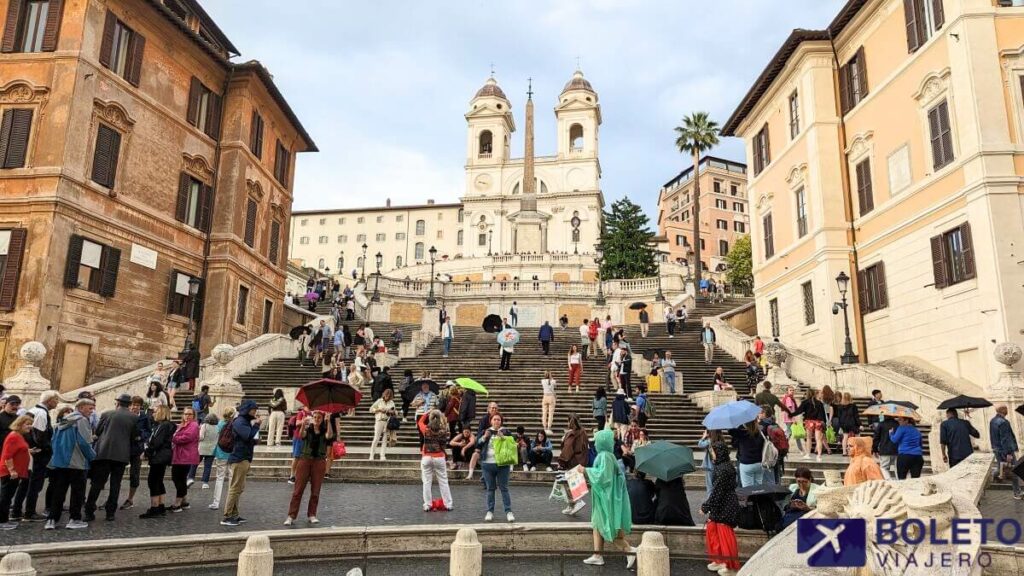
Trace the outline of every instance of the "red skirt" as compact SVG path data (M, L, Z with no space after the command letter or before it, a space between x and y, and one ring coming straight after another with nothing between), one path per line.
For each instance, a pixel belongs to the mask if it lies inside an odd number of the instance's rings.
M727 525L709 521L705 524L706 532L706 545L708 556L711 562L724 565L731 570L737 570L741 567L738 558L738 547L734 529Z

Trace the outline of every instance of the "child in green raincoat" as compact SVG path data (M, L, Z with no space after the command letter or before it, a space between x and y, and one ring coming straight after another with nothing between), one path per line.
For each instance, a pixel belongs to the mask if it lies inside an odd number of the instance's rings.
M630 533L632 528L630 503L626 487L625 475L614 455L614 432L608 429L598 431L595 435L595 446L597 454L592 467L587 468L579 467L585 471L590 488L592 508L591 518L594 542L594 554L583 562L589 565L605 565L602 553L605 540L617 544L627 553L627 569L631 568L635 562L636 549L626 540L626 534Z

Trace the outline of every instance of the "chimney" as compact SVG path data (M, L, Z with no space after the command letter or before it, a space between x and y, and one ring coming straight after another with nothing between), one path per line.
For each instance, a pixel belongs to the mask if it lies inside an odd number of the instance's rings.
M391 200L392 199L388 198L386 200L386 207L390 208L391 206Z
M436 202L432 199L427 199L427 205L434 205L435 203Z

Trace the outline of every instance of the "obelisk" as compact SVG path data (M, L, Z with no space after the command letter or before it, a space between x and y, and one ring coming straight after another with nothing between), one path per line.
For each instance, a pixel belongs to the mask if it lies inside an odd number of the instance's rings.
M534 134L534 104L532 100L532 80L530 78L526 108L523 186L523 195L520 201L520 212L535 212L537 208L536 194L535 159Z
M534 125L534 105L532 99L532 80L531 78L526 107L526 120L522 191L519 211L509 217L513 224L513 244L514 252L522 254L544 254L547 249L546 233L547 229L547 217L537 211L537 180L535 172Z

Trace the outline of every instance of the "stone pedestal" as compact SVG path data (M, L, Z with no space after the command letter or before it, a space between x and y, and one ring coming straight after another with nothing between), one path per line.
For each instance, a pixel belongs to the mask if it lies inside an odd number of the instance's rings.
M440 335L439 314L439 308L436 306L425 306L422 308L421 321L421 330L433 337L436 337Z
M0 576L36 576L37 570L32 567L32 561L29 554L21 552L12 552L0 559Z
M670 576L670 555L662 534L658 532L644 532L642 542L637 551L637 576Z
M248 536L245 547L238 557L237 576L273 576L274 569L274 558L268 537L264 535Z
M719 391L711 390L695 393L690 395L691 399L704 411L706 412L718 406L737 400L737 393L733 390L721 390ZM677 380L677 388L680 386Z
M389 319L388 309L383 302L373 302L372 300L367 303L366 314L366 320L372 323L383 322L387 322Z
M1020 346L1012 342L1004 342L997 345L993 352L994 359L1003 366L995 382L987 390L987 399L997 406L1005 403L1009 410L1007 417L1018 439L1024 433L1024 417L1015 411L1016 406L1024 403L1024 375L1013 367L1021 361L1023 352ZM984 423L988 422L995 414L994 407L984 409ZM983 439L987 440L987 434L982 434Z
M462 528L457 532L455 540L451 545L450 564L450 576L480 576L482 572L482 545L479 541L475 530L471 528Z
M207 369L204 373L200 385L207 385L210 389L210 394L213 400L213 410L215 414L221 415L226 407L236 407L243 397L244 393L240 383L232 377L228 365L234 358L235 354L234 347L228 344L219 344L210 353L216 364Z
M50 381L43 377L40 372L39 366L45 357L46 349L42 343L35 341L28 341L20 348L20 356L24 364L10 377L3 382L7 394L22 397L22 406L34 406L42 393L51 389Z

